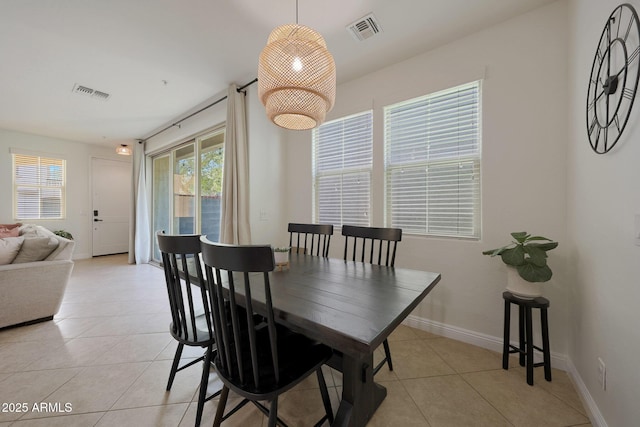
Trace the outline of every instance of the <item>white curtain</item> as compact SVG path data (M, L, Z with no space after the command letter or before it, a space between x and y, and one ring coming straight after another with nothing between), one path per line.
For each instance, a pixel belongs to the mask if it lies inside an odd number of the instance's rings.
M251 238L249 216L249 170L247 136L245 98L244 93L238 93L236 85L232 84L228 89L227 102L227 114L225 136L224 159L223 194L221 209L220 234L220 243L239 244L251 244Z
M129 263L144 264L150 262L150 249L151 245L150 236L149 216L146 182L146 167L145 146L144 142L134 144L133 157L133 166L132 183L133 187L132 196L132 209L130 223Z

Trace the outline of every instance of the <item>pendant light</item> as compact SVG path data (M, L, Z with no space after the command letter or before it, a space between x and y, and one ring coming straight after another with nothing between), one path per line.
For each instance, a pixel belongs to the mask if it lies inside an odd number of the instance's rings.
M283 128L295 130L304 130L313 128L321 124L325 119L326 114L334 106L336 86L336 73L334 60L327 48L324 38L316 31L308 27L298 24L297 10L298 4L296 0L296 24L288 24L277 27L271 32L266 45L260 54L258 72L258 95L265 108L268 118L277 125Z

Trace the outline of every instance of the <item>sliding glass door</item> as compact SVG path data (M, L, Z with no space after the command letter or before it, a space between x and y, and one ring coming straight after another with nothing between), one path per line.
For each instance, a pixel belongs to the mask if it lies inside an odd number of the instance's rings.
M159 262L161 257L157 245L157 240L155 236L157 231L165 231L167 234L171 229L171 199L170 195L171 187L171 164L169 155L162 155L153 159L153 194L153 231L152 235L153 247L153 259Z
M194 234L196 229L195 201L196 191L196 177L195 144L193 143L181 147L173 151L173 219L173 223L172 234Z
M215 241L219 240L221 210L223 166L224 154L224 133L217 133L199 140L200 164L200 174L199 187L200 201L199 210L201 221L200 233L208 236L209 240Z
M157 261L161 260L154 233L162 229L168 234L206 234L210 240L218 241L220 227L224 149L224 127L195 138L153 158L153 228L154 232L153 259Z

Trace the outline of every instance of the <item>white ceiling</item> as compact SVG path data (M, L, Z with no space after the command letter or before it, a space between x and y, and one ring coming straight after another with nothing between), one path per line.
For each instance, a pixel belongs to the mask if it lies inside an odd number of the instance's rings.
M224 90L232 82L241 85L254 79L257 73L257 59L271 30L278 25L295 22L296 0L0 0L0 128L77 141L113 146L146 136L198 104ZM336 62L338 82L344 82L444 44L555 0L299 0L299 23L314 28L324 36ZM358 43L344 28L348 25L373 11L384 32L373 38ZM111 94L107 102L72 93L75 83Z

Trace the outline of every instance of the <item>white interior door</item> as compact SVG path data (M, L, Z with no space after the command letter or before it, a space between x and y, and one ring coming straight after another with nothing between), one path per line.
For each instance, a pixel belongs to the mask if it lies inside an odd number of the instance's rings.
M129 236L129 216L131 185L131 163L120 161L92 158L93 219L92 255L96 256L128 252Z

